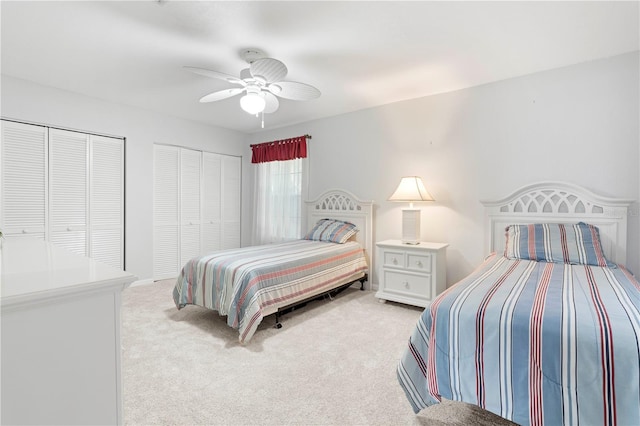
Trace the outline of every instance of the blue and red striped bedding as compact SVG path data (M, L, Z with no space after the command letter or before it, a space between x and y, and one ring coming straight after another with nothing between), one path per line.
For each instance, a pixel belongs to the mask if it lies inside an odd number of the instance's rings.
M415 412L444 398L475 404L521 425L616 425L640 425L640 284L623 266L609 267L532 261L492 255L473 273L437 297L421 316L398 366L398 378Z
M177 280L173 293L174 301L179 310L190 303L218 311L220 315L227 316L227 324L239 330L239 340L244 343L250 340L263 317L275 312L279 308L327 291L363 277L368 267L362 246L356 242L348 242L344 244L304 240L295 240L290 242L220 251L192 259L184 266Z

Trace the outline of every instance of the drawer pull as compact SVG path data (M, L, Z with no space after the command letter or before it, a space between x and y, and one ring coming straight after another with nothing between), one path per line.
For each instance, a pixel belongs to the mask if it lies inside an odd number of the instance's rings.
M72 227L67 227L67 231L72 231L73 230Z
M395 258L393 258L392 263L395 265L399 264L398 263L397 259Z
M417 261L416 264L418 267L423 267L423 265L421 261Z
M408 281L404 281L404 287L408 289L410 288L410 285Z
M27 234L28 232L28 230L27 229L23 229L22 232L23 234Z

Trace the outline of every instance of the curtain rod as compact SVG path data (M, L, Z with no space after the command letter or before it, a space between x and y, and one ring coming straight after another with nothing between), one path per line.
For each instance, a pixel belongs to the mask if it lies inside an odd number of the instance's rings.
M271 143L280 142L279 139L278 141L262 142L264 143L254 144L250 144L250 147L252 147L263 144L267 144ZM304 137L307 139L312 139L312 136L308 134L303 135L298 137ZM294 139L297 137L294 137L292 138L283 139L283 140Z

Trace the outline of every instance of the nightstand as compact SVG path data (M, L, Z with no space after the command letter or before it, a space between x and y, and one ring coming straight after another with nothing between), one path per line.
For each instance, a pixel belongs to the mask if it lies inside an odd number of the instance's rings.
M414 245L404 244L399 240L387 240L376 243L379 262L382 264L379 277L379 288L375 296L382 302L387 300L425 307L441 292L446 289L446 248L448 244L424 242Z

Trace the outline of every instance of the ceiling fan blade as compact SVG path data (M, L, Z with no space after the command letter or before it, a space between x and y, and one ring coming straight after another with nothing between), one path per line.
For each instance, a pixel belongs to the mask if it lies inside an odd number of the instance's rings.
M269 92L263 91L266 103L264 113L272 113L278 110L279 106L279 102L276 96Z
M228 98L241 93L246 89L242 88L233 88L231 89L226 89L219 91L214 92L203 97L200 100L201 103L204 103L216 101Z
M192 72L206 77L219 79L224 80L230 83L237 84L246 85L246 83L241 79L231 75L216 71L201 68L185 66L184 68Z
M320 97L321 93L318 89L310 85L302 83L289 81L282 81L268 85L268 90L272 93L280 97L287 99L303 101L310 100Z
M288 71L286 66L281 61L271 58L261 58L263 59L258 59L252 62L250 66L251 75L254 77L261 77L268 83L282 80L287 74Z

